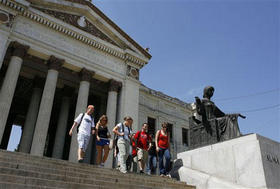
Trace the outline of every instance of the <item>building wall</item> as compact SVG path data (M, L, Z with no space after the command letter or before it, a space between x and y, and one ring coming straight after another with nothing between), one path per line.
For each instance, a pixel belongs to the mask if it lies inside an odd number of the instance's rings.
M171 148L172 158L175 159L177 153L185 151L187 147L183 145L182 138L182 128L189 129L188 118L191 114L191 110L190 105L177 99L143 86L139 81L139 70L147 63L149 58L140 53L124 38L120 37L128 46L132 46L134 50L124 49L115 46L94 36L43 12L31 6L27 5L28 9L20 3L15 4L22 9L11 9L5 3L0 2L0 10L12 14L10 24L0 24L0 37L4 39L0 46L0 68L8 46L11 41L16 41L22 44L30 47L27 53L28 55L39 58L47 62L50 56L54 56L65 60L63 66L74 73L78 73L83 68L93 72L92 77L96 80L107 82L112 79L122 83L122 87L118 99L117 121L121 121L124 116L129 115L133 117L134 121L134 131L140 130L142 124L147 121L148 116L156 120L156 130L160 129L163 122L167 122L173 125L173 137L171 143ZM33 79L35 73L22 69L20 73ZM77 88L76 84L71 85L71 80L61 84L60 80L55 87L61 88L66 84ZM93 43L88 43L83 39L92 40L99 44L99 48L91 44ZM113 56L111 51L119 52L123 56ZM70 6L65 5L64 9L69 11L75 8ZM133 77L130 66L137 71L136 75ZM113 33L117 36L119 36L118 32L111 28ZM141 60L140 63L134 60ZM87 17L89 20L92 16ZM115 117L111 119L115 120ZM21 12L16 11L21 10Z
M177 153L181 152L186 151L187 147L186 145L183 145L182 132L182 128L189 129L189 122L188 120L191 115L191 109L190 105L175 98L166 95L162 93L148 88L142 85L140 88L139 105L139 117L138 115L139 120L137 129L140 130L143 123L147 122L149 116L150 117L156 119L156 131L160 129L163 122L167 122L173 125L173 136L171 141L171 145L170 152L171 150L172 159L176 159Z

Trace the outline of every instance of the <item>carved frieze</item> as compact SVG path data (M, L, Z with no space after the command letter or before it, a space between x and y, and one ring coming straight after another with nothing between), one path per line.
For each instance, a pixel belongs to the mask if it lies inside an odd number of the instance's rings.
M76 27L97 37L101 39L114 45L119 47L115 42L108 37L95 26L86 19L85 17L71 14L67 13L60 12L56 11L37 8L38 9L43 12L63 21Z
M139 69L133 67L129 65L128 64L127 70L127 74L128 76L133 78L137 80L139 80Z

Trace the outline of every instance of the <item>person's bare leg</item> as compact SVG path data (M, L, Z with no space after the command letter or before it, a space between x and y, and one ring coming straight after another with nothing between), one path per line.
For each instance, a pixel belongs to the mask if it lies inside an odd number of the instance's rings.
M141 165L143 172L145 168L145 163L143 158L141 161Z
M142 159L140 160L138 160L138 164L140 171L144 171L142 165Z
M78 154L77 152L78 156L78 160L82 159L81 154L81 150L82 149L78 148Z
M109 151L109 145L105 145L104 148L104 154L103 158L102 163L105 163L108 157Z
M102 146L98 146L97 144L96 148L97 146L97 153L98 151L96 162L97 165L100 165L102 157Z
M84 154L86 153L84 153L82 148L78 148L78 160L80 160L84 158Z

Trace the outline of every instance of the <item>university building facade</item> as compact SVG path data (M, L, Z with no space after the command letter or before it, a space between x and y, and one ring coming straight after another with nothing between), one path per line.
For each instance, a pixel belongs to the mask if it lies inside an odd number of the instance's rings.
M171 135L171 148L172 158L176 159L176 154L186 150L189 138L189 123L188 119L192 113L191 105L144 86L139 80L139 70L148 63L151 57L148 51L140 46L89 1L77 0L0 0L0 112L0 134L1 148L6 149L9 141L12 125L19 125L23 128L18 151L39 156L46 156L75 162L77 150L76 132L71 138L68 133L74 119L79 113L84 112L88 104L93 104L95 108L95 122L101 115L106 114L109 120L108 126L111 131L115 124L122 121L123 117L128 115L134 118L133 131L140 130L142 123L148 122L150 126L149 132L154 134L156 130L160 129L163 122L168 122ZM87 152L87 163L95 163L95 142L92 138L90 143L91 147Z

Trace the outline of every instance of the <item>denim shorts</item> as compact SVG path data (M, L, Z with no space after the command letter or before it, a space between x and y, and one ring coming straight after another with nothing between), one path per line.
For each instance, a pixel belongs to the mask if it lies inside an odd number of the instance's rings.
M77 137L79 148L83 150L85 152L89 143L90 137L90 136L78 133Z
M101 146L109 145L110 143L111 142L107 139L102 139L101 137L100 141L96 140L96 145Z

